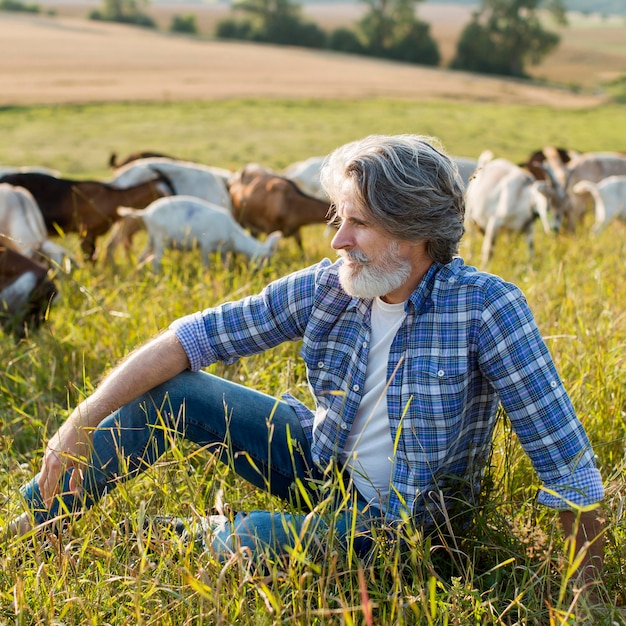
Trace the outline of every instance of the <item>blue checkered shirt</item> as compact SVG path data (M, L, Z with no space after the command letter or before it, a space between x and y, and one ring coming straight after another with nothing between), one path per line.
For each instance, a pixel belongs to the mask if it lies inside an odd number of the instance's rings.
M503 407L518 438L544 487L537 496L540 502L558 510L597 502L603 498L602 482L589 441L564 388L523 294L518 288L496 276L479 271L457 258L447 265L434 263L406 303L406 318L394 339L389 353L387 404L391 432L396 448L389 501L385 506L388 519L399 518L403 510L426 521L463 491L465 500L478 492L489 454L499 403ZM371 300L352 297L343 292L338 279L339 263L326 260L271 283L259 294L183 317L171 325L184 348L194 371L218 361L230 364L244 356L260 353L283 342L301 340L301 352L315 404L314 412L288 394L283 398L294 407L310 442L313 458L323 469L343 449L364 389L370 332Z

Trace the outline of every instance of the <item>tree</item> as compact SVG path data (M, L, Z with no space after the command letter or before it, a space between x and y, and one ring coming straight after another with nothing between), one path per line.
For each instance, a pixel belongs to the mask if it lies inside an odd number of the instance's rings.
M430 25L418 20L414 20L408 27L404 33L396 38L388 49L386 56L395 60L434 66L438 65L440 61L440 53L436 42L430 35Z
M156 27L155 21L141 10L149 5L149 0L103 0L101 10L94 10L89 15L90 19L128 23L151 27Z
M257 16L262 24L267 25L274 21L277 17L282 18L290 17L295 18L300 17L301 7L290 0L236 0L233 4L233 9L241 11L253 16Z
M371 8L358 23L365 42L365 49L371 54L376 56L432 65L438 64L440 57L437 44L430 35L430 26L416 18L415 13L416 7L422 0L362 0Z
M257 41L291 45L298 45L312 47L323 47L326 43L326 33L313 23L304 21L301 15L301 6L289 0L238 0L232 5L233 10L248 15L246 20L226 20L218 24L216 32L220 36L230 36L240 39L239 34L245 34L243 38Z
M196 34L198 33L198 29L196 17L194 14L179 15L175 14L172 18L169 31L179 33Z
M566 24L565 9L562 0L482 0L482 8L473 14L472 19L462 32L454 58L451 63L452 68L492 74L519 76L526 76L525 68L528 63L537 64L550 52L557 47L560 41L558 34L546 30L542 25L539 12L540 8L547 10L561 24Z

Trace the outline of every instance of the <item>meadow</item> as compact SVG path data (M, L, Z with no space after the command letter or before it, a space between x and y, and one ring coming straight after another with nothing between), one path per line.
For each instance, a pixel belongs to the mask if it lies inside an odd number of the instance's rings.
M116 490L58 537L3 538L0 549L0 624L430 624L595 624L626 623L613 609L626 607L623 582L626 576L626 366L625 223L616 223L594 238L585 224L575 235L548 236L536 228L536 256L531 260L523 238L502 235L488 269L522 287L596 452L605 483L606 570L599 592L607 606L601 610L590 608L571 579L575 557L564 543L555 513L536 505L538 481L504 417L500 420L485 481L484 498L467 537L455 537L448 551L435 550L415 532L406 529L407 552L381 542L373 558L364 562L333 548L322 556L302 550L260 572L238 558L221 565L201 550L171 538L163 542L121 531L123 519L138 527L146 516L169 514L195 517L210 511L220 499L233 511L261 508L284 510L286 505L247 486L206 452L177 441L154 470ZM252 160L277 169L366 134L412 132L439 137L450 154L475 157L486 148L517 162L546 143L587 151L624 149L623 105L557 110L550 107L444 101L273 99L234 100L11 107L0 109L0 164L47 165L72 178L109 178L108 156L147 148L233 170ZM208 271L202 268L198 254L169 252L159 276L119 254L114 264L85 264L57 276L60 292L43 327L19 343L0 333L0 459L1 527L20 511L19 487L38 469L44 444L75 405L119 359L181 315L260 290L269 280L333 254L324 225L305 228L303 255L292 240L284 240L270 264L256 273L240 259L215 260ZM288 391L307 401L308 391L298 345L285 345L267 354L243 360L232 366L214 365L209 370L275 395ZM77 251L76 237L67 234L60 242ZM479 252L462 243L461 253L476 260ZM133 251L136 259L143 245L140 236Z

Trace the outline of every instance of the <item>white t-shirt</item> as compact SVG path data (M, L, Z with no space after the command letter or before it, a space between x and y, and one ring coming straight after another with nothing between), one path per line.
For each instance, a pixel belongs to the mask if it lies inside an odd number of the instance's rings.
M376 297L372 303L371 320L371 333L367 369L362 399L345 446L340 456L341 463L350 471L353 481L359 492L366 500L384 509L389 493L393 466L394 448L389 423L386 398L387 376L387 368L390 348L397 331L405 318L405 303L389 304Z

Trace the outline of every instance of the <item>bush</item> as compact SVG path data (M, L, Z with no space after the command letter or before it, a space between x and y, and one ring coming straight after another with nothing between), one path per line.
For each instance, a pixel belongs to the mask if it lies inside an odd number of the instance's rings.
M356 33L348 28L338 28L330 33L327 40L327 47L333 50L346 53L363 54L364 52L364 46Z
M215 33L218 38L245 40L263 43L271 43L281 45L293 45L314 48L326 48L327 40L326 32L312 22L303 22L297 17L289 15L276 15L265 24L257 25L250 20L225 19L217 23Z
M197 25L196 16L192 14L188 14L181 16L173 15L169 30L172 32L181 33L194 34L198 34L198 27Z
M294 40L291 44L312 48L325 48L327 45L327 33L313 22L301 22L294 26Z
M251 22L238 20L228 18L217 22L215 31L216 37L226 39L248 40L252 39L253 33L253 27Z
M37 13L41 12L40 6L35 4L25 4L17 0L0 0L0 10L5 11L22 12Z
M424 22L415 20L410 26L407 33L397 40L385 51L385 55L392 59L411 63L435 66L439 64L441 58L438 46L435 40L430 35L430 25Z
M88 18L97 21L105 21L128 24L150 28L156 28L157 25L154 19L148 15L143 13L125 14L112 16L105 14L98 9L94 9L89 13Z

